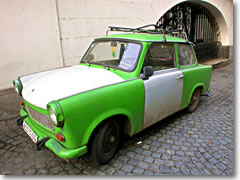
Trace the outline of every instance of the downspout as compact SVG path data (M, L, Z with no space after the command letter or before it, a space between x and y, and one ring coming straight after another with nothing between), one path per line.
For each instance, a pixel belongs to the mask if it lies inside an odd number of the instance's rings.
M67 66L66 65L63 55L62 39L61 30L61 28L59 22L59 17L58 4L58 0L55 0L56 9L57 21L59 35L60 47L61 52L61 56L63 67Z

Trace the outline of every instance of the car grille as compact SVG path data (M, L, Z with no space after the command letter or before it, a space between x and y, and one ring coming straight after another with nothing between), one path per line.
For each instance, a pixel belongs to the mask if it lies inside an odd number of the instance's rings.
M46 115L38 112L34 110L27 106L27 109L29 113L32 118L40 123L44 126L52 130L54 130L54 128L53 123L49 120L49 116Z

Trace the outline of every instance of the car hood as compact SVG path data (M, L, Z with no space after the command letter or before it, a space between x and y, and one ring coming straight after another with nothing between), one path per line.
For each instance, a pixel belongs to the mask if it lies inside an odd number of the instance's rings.
M94 89L105 86L117 83L124 81L124 79L119 76L108 70L91 67L80 65L75 66L67 67L46 71L25 76L20 78L23 86L22 95L25 100L31 104L46 110L46 105L51 101L60 99L65 98L72 95L77 94Z

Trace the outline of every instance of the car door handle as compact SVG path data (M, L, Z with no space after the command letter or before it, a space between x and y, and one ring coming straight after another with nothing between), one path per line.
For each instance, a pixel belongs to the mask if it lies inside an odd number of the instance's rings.
M184 78L184 75L179 75L181 76L177 76L176 79L179 80Z

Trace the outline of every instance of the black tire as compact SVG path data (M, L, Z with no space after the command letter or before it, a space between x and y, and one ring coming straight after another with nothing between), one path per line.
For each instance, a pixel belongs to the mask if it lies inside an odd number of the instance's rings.
M197 88L194 92L191 98L191 100L189 105L187 109L188 112L194 112L197 108L199 104L200 100L201 93L201 89L199 88Z
M121 133L121 128L119 122L113 120L109 120L109 121L103 124L98 130L92 142L90 152L90 157L93 164L97 165L106 163L112 159L118 149L120 141Z

